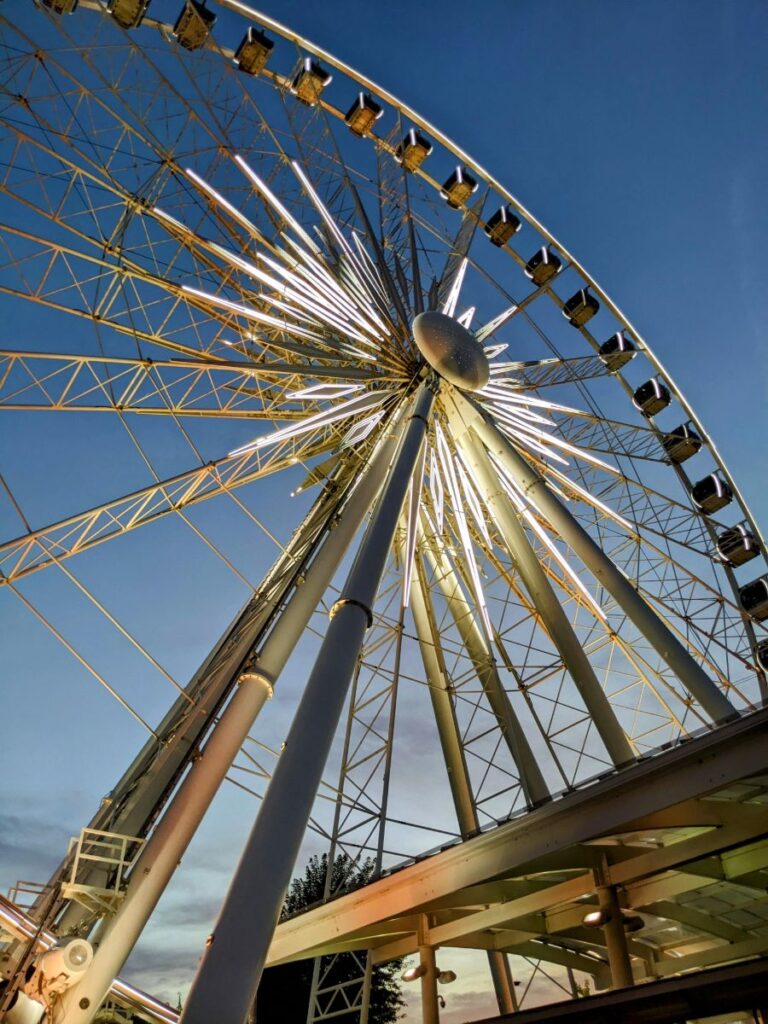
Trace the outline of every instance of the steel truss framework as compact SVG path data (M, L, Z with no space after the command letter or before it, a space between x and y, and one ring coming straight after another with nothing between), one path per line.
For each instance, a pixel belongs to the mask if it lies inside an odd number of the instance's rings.
M0 545L1 582L150 735L89 826L142 844L106 915L73 894L71 856L38 895L28 918L4 911L18 969L2 1000L7 1008L42 945L58 936L98 934L97 954L83 981L46 1003L55 1022L90 1022L133 946L223 779L263 798L258 820L182 1019L240 1024L254 991L305 827L374 880L358 894L339 896L328 877L325 908L279 927L269 961L317 954L308 1022L338 1017L365 1024L373 963L420 950L425 1021L437 1019L433 950L443 944L485 950L500 1011L517 1009L509 951L571 991L576 970L608 985L761 952L761 932L695 906L705 886L762 880L763 781L753 778L736 793L691 779L684 757L695 747L752 752L767 684L756 652L766 628L740 604L739 588L766 572L764 542L709 436L646 342L574 258L491 175L399 101L282 26L234 0L220 0L222 24L190 47L170 5L157 0L139 28L123 29L104 4L83 0L71 18L29 5L22 17L0 16L0 294L17 313L0 355L0 415L37 423L43 411L103 425L116 450L141 459L141 483L114 460L98 501L58 507L34 526L16 494L17 463L3 486L19 529ZM181 684L78 572L86 557L108 566L131 535L149 548L161 522L217 558L247 588L247 601L187 686ZM57 573L177 697L158 725L90 657L83 635L68 636L29 585ZM437 311L471 331L488 364L489 382L472 394L429 371L414 340L413 319ZM316 658L285 748L251 729L292 653L312 645ZM607 821L604 808L551 852L552 822L587 809L603 789L626 799L649 776L670 781L669 799ZM418 815L402 773L413 744L437 753L450 819ZM619 899L648 915L643 940L583 933L584 910ZM235 58L237 35L253 24L272 34L278 45L258 77ZM257 488L288 480L299 501L292 534L263 512ZM541 823L550 849L496 864L493 851ZM279 553L261 584L252 585L243 561L256 529ZM352 132L346 104L362 89L385 114ZM417 876L425 891L382 916L378 896ZM636 389L649 377L672 404L640 416ZM242 517L231 546L216 538L205 508ZM390 877L385 872L434 843L467 843ZM669 434L681 419L698 440L685 459L669 455ZM109 890L111 873L95 867L78 877L77 892ZM359 978L333 983L335 956L355 950ZM618 331L635 358L608 358L600 345ZM692 497L694 481L713 473L711 504ZM437 885L466 856L472 880ZM74 455L73 479L94 471L82 446ZM220 1005L222 960L238 980ZM712 732L669 754L651 755L703 729ZM500 206L521 230L496 235ZM728 782L763 770L759 757L735 770ZM726 530L739 531L735 556L720 551ZM703 936L704 950L671 956ZM545 250L544 273L530 257Z

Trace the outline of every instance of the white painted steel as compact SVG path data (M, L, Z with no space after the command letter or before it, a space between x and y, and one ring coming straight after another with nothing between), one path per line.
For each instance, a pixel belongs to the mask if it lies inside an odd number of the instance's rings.
M489 450L500 459L524 494L530 494L538 507L554 528L622 608L670 668L716 723L736 716L736 710L716 685L580 524L553 493L539 474L496 427L462 396L457 393L456 399L464 424L474 430Z
M450 399L445 402L458 444L474 471L483 491L483 496L543 623L581 695L599 734L614 764L621 765L633 760L634 754L576 635L524 532L482 443L463 421L456 405Z

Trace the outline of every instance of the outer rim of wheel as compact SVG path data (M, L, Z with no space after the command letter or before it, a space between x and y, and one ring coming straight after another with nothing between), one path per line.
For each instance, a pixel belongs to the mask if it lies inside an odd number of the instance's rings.
M255 22L311 54L373 94L423 131L474 173L505 202L512 206L528 224L558 251L615 318L621 330L632 336L638 352L646 357L655 374L662 377L687 418L701 437L715 464L732 490L734 499L740 510L740 522L747 523L758 542L764 569L768 566L768 548L764 537L742 493L708 432L679 387L645 339L621 309L565 246L496 178L446 135L391 93L332 54L270 16L237 0L213 0L218 6ZM756 657L756 640L751 617L741 608L738 583L731 565L717 558L714 549L710 556L724 571L751 644L755 670L763 688L766 684L764 672ZM714 540L715 528L692 500L689 477L680 465L664 460L675 473L691 509L699 517ZM619 369L608 374L616 378L630 399L634 390ZM337 118L343 119L344 112L321 97L318 105ZM231 59L235 53L222 47L209 38L205 47ZM261 74L270 79L273 85L287 87L286 77L267 70ZM441 185L418 167L413 173L439 192ZM390 149L385 140L372 131L365 136L377 147ZM595 352L599 346L587 329L577 327L587 343ZM81 6L106 14L105 8L94 0L84 0ZM660 441L664 433L649 417L647 424ZM173 26L154 22L170 35ZM518 255L505 245L504 250L520 263Z

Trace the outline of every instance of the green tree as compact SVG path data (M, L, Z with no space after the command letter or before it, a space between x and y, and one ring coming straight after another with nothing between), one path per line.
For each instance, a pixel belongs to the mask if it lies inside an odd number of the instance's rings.
M271 968L263 972L255 1005L255 1024L306 1024L313 971L313 960L309 959ZM402 960L373 967L368 1024L394 1024L402 1014L404 1004L399 979ZM292 880L281 914L282 921L323 901L328 867L328 858L326 854L310 858L303 875ZM346 855L339 854L333 862L330 891L336 896L358 888L371 878L373 862L356 863ZM328 957L323 960L323 969L330 967L323 983L327 987L361 977L361 960L351 953L344 953L337 956L331 965ZM352 1022L355 1018L351 1013L346 1019ZM345 1024L345 1017L341 1016L339 1024ZM352 994L352 985L347 993Z

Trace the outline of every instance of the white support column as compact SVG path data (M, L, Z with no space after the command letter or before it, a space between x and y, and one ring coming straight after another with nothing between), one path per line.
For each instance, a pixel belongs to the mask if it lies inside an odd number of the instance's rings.
M474 433L458 429L455 434L462 452L472 467L486 503L513 559L525 587L544 625L578 690L612 761L618 766L634 759L633 751L614 713L590 663L551 585L544 572L481 441Z
M309 564L303 584L295 590L249 670L244 675L201 752L192 765L147 842L132 871L124 899L114 916L107 921L92 963L83 979L62 997L55 1016L56 1024L89 1024L138 939L246 737L319 602L386 477L398 439L393 429L383 440L315 558Z
M603 930L608 956L613 988L621 988L633 985L634 981L621 908L618 900L615 885L602 885L597 888L599 906L605 917Z
M420 965L425 972L420 976L422 1008L422 1024L439 1024L439 1009L437 987L437 972L434 948L428 946L419 946Z
M442 751L460 832L464 838L479 827L466 763L457 725L454 709L440 656L440 648L436 638L436 627L426 591L420 557L417 551L415 558L414 572L411 587L410 604Z
M402 441L362 543L338 601L280 757L192 987L181 1020L185 1024L243 1024L255 995L273 934L365 634L373 619L371 610L391 546L411 475L424 439L433 393L424 384L415 399L413 413L404 430Z
M492 976L497 1003L501 1014L517 1012L519 1008L514 988L514 981L507 953L495 949L495 951L488 951L489 962L492 966Z
M522 492L528 496L555 530L572 549L599 582L611 595L672 671L716 723L733 717L738 713L713 681L636 590L631 583L549 488L544 480L495 425L488 421L475 406L454 391L456 406L466 428L473 429L489 450L500 459Z

